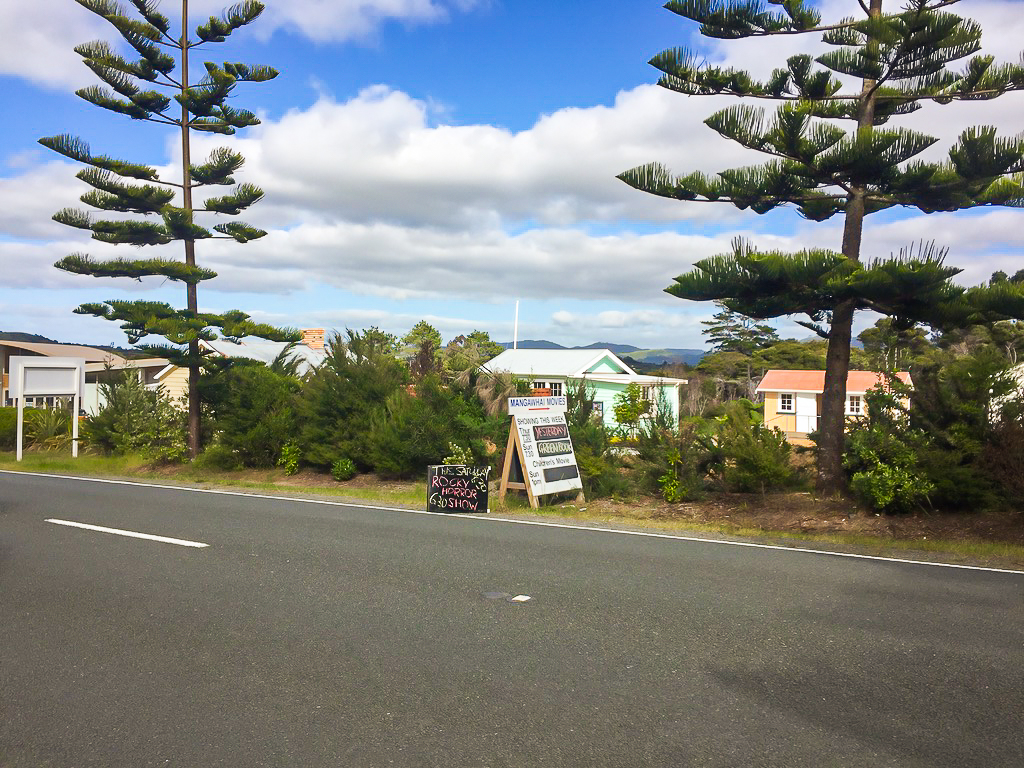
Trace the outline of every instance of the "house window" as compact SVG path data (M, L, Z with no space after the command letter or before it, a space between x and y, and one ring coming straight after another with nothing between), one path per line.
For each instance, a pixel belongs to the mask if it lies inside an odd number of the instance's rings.
M795 413L794 400L794 393L780 393L778 396L778 413Z
M849 395L847 402L847 415L862 415L863 410L862 407L862 397L859 395Z
M642 398L647 401L654 401L655 397L655 387L652 385L642 385Z
M550 389L551 396L562 396L563 392L563 387L562 382L556 382L534 381L531 386L535 389Z

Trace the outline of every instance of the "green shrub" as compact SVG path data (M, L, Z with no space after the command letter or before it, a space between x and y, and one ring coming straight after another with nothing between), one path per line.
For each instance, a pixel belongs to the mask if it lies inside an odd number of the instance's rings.
M618 500L630 499L636 495L636 486L623 464L621 458L611 453L601 456L585 453L577 456L577 462L585 495L589 498L612 498Z
M214 444L206 448L193 462L193 466L199 469L223 471L233 471L241 469L243 465L241 458L228 447L222 444Z
M347 457L354 461L361 470L372 470L371 432L375 421L385 418L385 404L392 395L404 389L410 376L405 365L394 357L385 341L370 333L362 334L349 330L345 339L335 338L328 344L326 361L308 377L296 402L296 413L304 461L317 467L330 468L337 459Z
M487 417L479 400L467 390L452 383L445 385L434 373L423 377L412 394L403 389L388 397L383 411L375 415L370 430L370 457L373 468L384 477L412 477L422 475L428 465L443 463L452 443L468 447L469 454L462 457L471 465L492 465L498 456L486 448L487 441L493 441L504 419Z
M17 409L13 407L0 407L0 450L9 451L16 449L17 431Z
M584 427L571 428L571 436L582 483L585 494L590 498L604 498L627 499L635 496L637 489L621 454L611 447L608 431L601 422L594 421Z
M1024 421L1018 416L1014 418L1003 418L993 432L982 453L980 466L984 476L992 482L1006 502L1014 508L1021 509L1024 504Z
M26 410L24 416L24 437L26 446L33 450L64 450L70 448L72 440L72 427L70 414L66 406L59 405L53 408L35 408Z
M449 455L443 459L443 463L447 465L471 465L473 461L472 451L468 448L463 447L453 442L449 442L448 447Z
M181 462L187 457L187 412L169 399L163 390L147 390L138 378L137 372L131 369L116 371L106 371L98 386L106 402L97 414L87 417L81 428L82 442L91 450L108 455L140 454L152 460L166 462Z
M294 441L290 441L282 447L278 461L278 465L284 468L285 474L290 476L295 474L299 471L299 467L302 457L302 453L298 444Z
M275 465L286 442L296 438L296 425L294 401L299 388L299 381L295 377L278 373L261 364L233 365L208 377L214 379L205 389L213 417L218 443L224 446L242 465L250 467L271 467Z
M854 430L849 436L844 457L844 465L850 476L850 487L854 494L872 510L887 513L908 513L923 507L934 487L919 464L918 451L927 446L928 438L923 432L909 428L895 431L887 425L875 423Z
M719 423L717 434L717 472L725 488L730 491L747 493L758 492L762 493L787 487L793 483L795 475L791 460L792 448L781 431L774 428L766 428L761 422L760 414L748 401L740 400L729 403Z
M341 482L347 481L355 477L358 471L356 465L350 459L342 457L335 461L332 466L331 471L332 476L336 481Z
M653 422L644 426L639 433L636 442L637 458L635 464L635 471L640 488L648 493L658 494L671 503L699 500L705 494L705 480L711 459L710 440L706 424L701 421L688 421L675 428L656 426Z
M985 454L971 456L960 451L933 446L920 448L916 451L917 467L932 487L928 494L928 506L954 512L974 512L990 508L998 504L1000 495L999 485L990 471L996 465L986 466L984 458Z

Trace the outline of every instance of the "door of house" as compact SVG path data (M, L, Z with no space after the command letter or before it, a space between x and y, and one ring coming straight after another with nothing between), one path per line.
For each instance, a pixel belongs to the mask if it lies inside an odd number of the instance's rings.
M816 395L813 393L795 393L795 400L796 427L795 431L801 433L809 433L817 429L817 416Z

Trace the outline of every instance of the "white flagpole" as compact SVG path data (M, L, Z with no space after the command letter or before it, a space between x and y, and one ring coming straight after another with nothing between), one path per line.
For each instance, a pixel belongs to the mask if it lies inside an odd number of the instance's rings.
M518 333L519 311L519 300L517 300L515 307L514 334L513 345L513 349L518 349Z

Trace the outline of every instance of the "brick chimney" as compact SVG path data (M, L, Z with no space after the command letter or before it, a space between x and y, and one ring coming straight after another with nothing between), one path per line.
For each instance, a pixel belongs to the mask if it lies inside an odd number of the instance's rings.
M325 329L302 329L302 343L312 349L322 351L325 347Z

